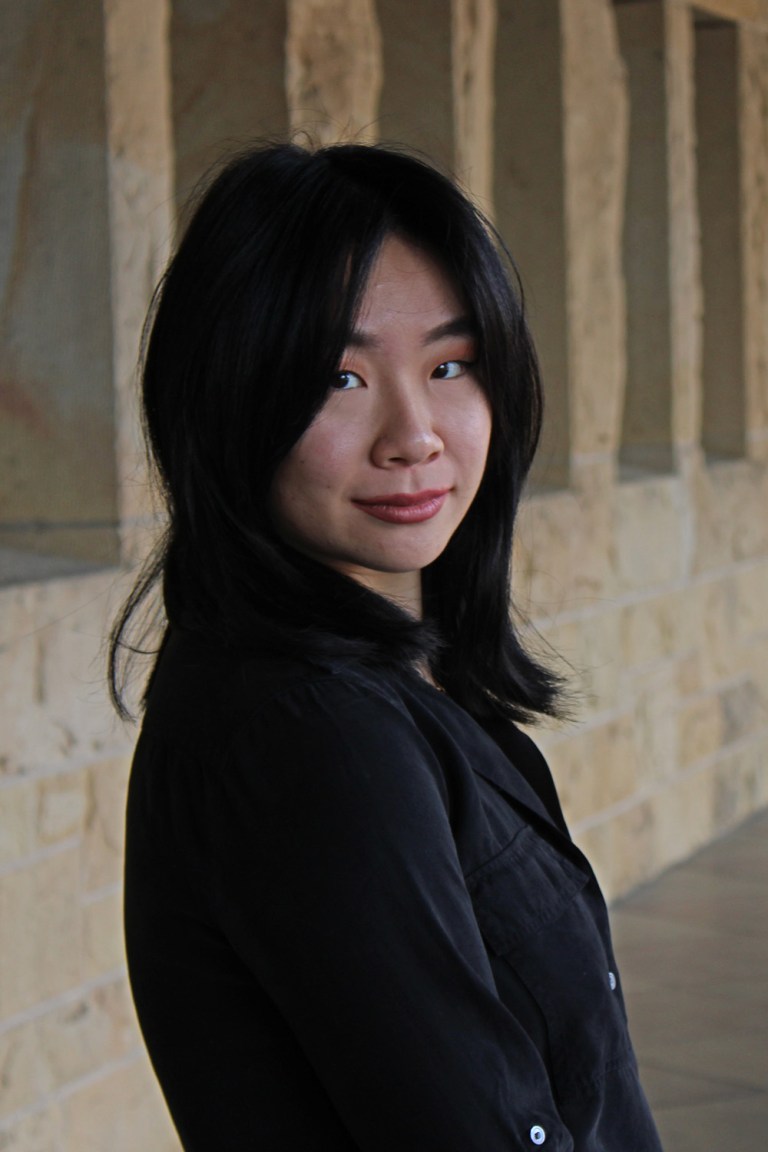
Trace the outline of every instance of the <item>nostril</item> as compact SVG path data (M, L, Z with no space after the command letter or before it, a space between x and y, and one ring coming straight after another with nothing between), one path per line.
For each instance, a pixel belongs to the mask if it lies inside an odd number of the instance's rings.
M441 456L444 446L442 440L435 432L418 432L408 435L397 433L382 435L374 446L372 455L377 464L411 465L428 462Z

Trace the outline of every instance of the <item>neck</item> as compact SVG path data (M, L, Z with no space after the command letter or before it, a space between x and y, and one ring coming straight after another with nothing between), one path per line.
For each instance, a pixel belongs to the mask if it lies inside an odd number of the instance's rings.
M367 570L349 570L348 575L373 591L387 598L408 613L418 619L422 618L421 572L417 571L401 573L374 572Z

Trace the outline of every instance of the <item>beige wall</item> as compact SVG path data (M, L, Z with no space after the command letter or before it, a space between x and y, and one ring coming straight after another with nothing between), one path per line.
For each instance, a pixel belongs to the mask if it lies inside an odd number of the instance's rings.
M424 6L369 0L275 0L254 6L239 0L41 0L3 8L0 42L0 130L7 159L0 182L0 860L0 1146L16 1152L113 1152L178 1148L140 1043L126 986L120 926L121 827L131 733L112 720L102 687L103 633L151 522L132 400L142 314L171 240L176 202L221 150L245 138L306 126L318 139L399 137L456 168L511 244L527 286L549 392L548 428L532 491L522 513L514 574L518 601L542 636L570 664L578 699L576 724L541 730L576 837L591 855L609 896L626 891L768 802L768 19L768 0L700 0L695 10L684 0L463 0Z

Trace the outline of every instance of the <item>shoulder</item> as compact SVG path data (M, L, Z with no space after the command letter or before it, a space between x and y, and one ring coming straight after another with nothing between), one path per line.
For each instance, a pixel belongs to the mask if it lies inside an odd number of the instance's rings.
M168 649L154 683L132 774L131 828L169 828L185 857L224 869L229 877L260 864L266 876L277 859L283 868L315 866L330 870L329 858L370 863L371 859L416 858L428 845L450 840L446 786L441 762L398 692L396 680L350 663L322 667L309 663L206 653L198 644Z
M231 651L188 636L173 635L161 657L149 696L142 737L143 746L162 744L167 751L179 751L198 762L204 772L232 780L244 774L251 785L277 775L284 789L299 778L308 784L317 779L372 778L384 764L389 779L420 763L437 768L428 741L398 688L398 679L347 661L320 662Z

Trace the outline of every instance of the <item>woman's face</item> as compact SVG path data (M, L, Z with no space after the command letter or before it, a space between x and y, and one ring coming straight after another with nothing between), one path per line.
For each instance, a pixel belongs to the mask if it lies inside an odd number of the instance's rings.
M484 472L491 431L491 409L475 373L476 343L465 305L442 267L430 255L393 235L385 241L369 277L358 320L325 405L277 470L271 493L273 519L281 537L298 550L420 612L420 572L441 554L473 501Z

